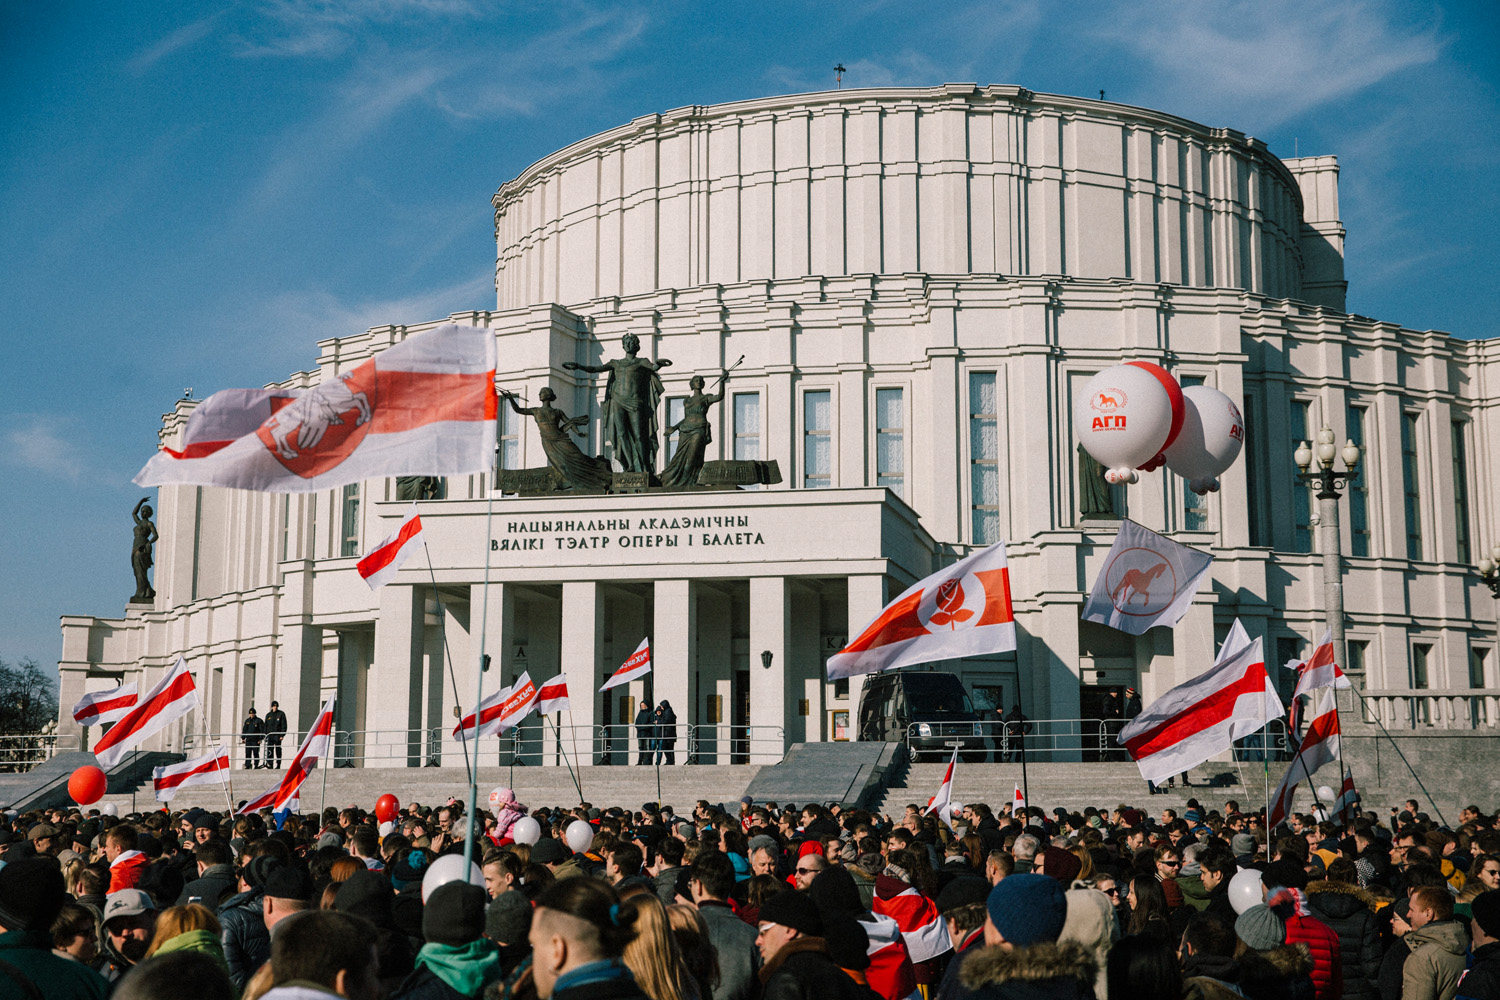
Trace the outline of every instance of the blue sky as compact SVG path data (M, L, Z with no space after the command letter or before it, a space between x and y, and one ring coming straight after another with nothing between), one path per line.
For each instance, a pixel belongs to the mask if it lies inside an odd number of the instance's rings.
M128 558L134 473L154 449L159 417L183 391L259 385L312 365L318 339L493 305L491 194L529 163L569 143L652 111L832 87L834 64L846 65L845 86L1013 83L1040 91L1110 98L1257 135L1279 155L1338 154L1352 312L1467 337L1496 336L1500 138L1500 16L1492 2L1437 5L1353 0L1218 2L763 3L488 3L466 0L69 3L0 2L0 475L0 514L10 539L0 566L0 659L56 664L60 614L120 615L133 588Z

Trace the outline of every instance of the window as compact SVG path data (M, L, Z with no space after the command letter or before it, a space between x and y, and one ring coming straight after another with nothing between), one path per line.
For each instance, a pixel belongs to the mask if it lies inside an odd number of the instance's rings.
M1346 673L1365 673L1369 643L1368 640L1349 640L1346 644L1346 655L1349 662L1345 667Z
M758 460L760 456L760 393L738 393L733 396L733 432L734 444L733 451L735 460Z
M514 412L503 399L499 411L499 468L508 470L519 468L521 460L520 453L521 415Z
M1470 651L1469 678L1469 687L1476 689L1487 688L1489 649L1480 647L1473 647Z
M358 482L343 487L342 496L342 507L341 556L355 556L359 554L359 511L360 499Z
M804 464L803 487L810 489L828 488L832 485L831 472L832 463L831 446L831 390L816 390L803 393L803 452Z
M875 395L876 427L876 487L887 487L899 497L904 498L904 409L903 390L899 388L878 388Z
M1411 687L1418 690L1427 688L1429 679L1429 666L1432 649L1431 644L1414 644L1412 648L1411 677Z
M998 402L996 372L971 372L969 379L971 462L970 474L971 486L972 543L982 545L992 544L999 540Z
M1361 459L1354 476L1349 479L1348 492L1352 556L1362 557L1370 555L1371 531L1369 521L1369 491L1366 468L1367 460L1365 425L1368 410L1359 406L1350 406L1347 412L1347 438L1361 449Z
M1312 551L1311 504L1311 495L1309 487L1299 479L1293 479L1293 551L1306 553ZM1311 442L1309 430L1311 403L1304 400L1292 400L1289 419L1289 432L1295 447L1305 442Z
M1208 510L1206 496L1200 496L1188 488L1188 481L1179 477L1178 481L1183 493L1183 529L1190 531L1201 531L1208 530ZM1199 376L1183 376L1179 383L1184 387L1203 385L1205 380Z
M1451 425L1455 506L1455 522L1457 549L1457 560L1467 564L1471 559L1469 501L1467 489L1467 459L1465 449L1464 422L1454 420Z
M666 426L671 427L679 423L684 417L685 397L671 397L667 399ZM670 462L676 451L680 441L680 435L677 431L666 436L664 462Z
M1401 436L1402 468L1405 498L1406 546L1408 559L1419 560L1423 558L1423 547L1421 529L1418 454L1419 413L1403 413L1401 420Z

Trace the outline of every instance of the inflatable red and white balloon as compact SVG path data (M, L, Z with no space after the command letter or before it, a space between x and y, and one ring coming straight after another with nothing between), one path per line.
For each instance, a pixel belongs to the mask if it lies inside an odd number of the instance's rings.
M1158 365L1138 361L1108 368L1090 378L1074 401L1074 428L1085 449L1106 468L1105 477L1110 483L1138 482L1136 470L1153 471L1164 463L1163 451L1171 445L1181 429L1185 414L1182 391L1175 379Z
M1241 450L1244 438L1244 422L1240 410L1228 396L1214 388L1199 385L1183 389L1185 415L1182 428L1176 439L1165 451L1166 467L1187 480L1190 489L1200 495L1219 490L1218 477L1234 464Z

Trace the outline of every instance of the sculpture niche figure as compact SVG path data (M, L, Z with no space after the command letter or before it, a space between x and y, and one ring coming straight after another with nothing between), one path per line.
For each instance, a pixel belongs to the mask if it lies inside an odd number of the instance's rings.
M1078 466L1079 514L1084 518L1115 519L1119 517L1114 508L1114 500L1111 487L1104 477L1105 468L1080 444L1077 446Z
M603 418L603 435L611 444L613 458L624 471L654 475L658 443L657 406L664 391L657 371L671 365L671 361L662 358L655 362L637 357L641 340L633 333L628 333L621 339L626 358L612 360L601 366L584 365L574 362L563 362L564 370L579 370L595 374L607 373Z
M141 498L132 512L135 524L131 560L136 583L136 592L129 603L153 603L156 594L148 578L148 573L153 564L153 544L160 537L151 519L154 510L146 504L149 498Z
M684 402L682 420L666 429L667 437L675 431L679 434L676 450L661 474L662 486L671 489L689 489L697 486L707 447L712 441L710 423L706 416L711 406L724 400L724 394L704 394L705 380L702 376L695 376L689 381L693 393ZM728 379L726 371L717 382L716 389Z
M544 452L557 489L574 489L598 492L608 492L612 479L609 465L605 460L585 455L567 435L570 431L582 437L584 433L580 428L588 423L587 414L569 418L565 412L551 405L557 394L549 387L543 387L538 395L541 405L534 407L521 407L514 393L503 390L499 391L516 413L533 418L539 431Z

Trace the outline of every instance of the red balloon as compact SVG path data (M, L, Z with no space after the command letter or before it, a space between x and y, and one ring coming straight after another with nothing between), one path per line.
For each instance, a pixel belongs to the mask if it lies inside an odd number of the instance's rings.
M102 798L107 789L107 777L101 769L92 765L85 765L76 769L69 778L68 789L70 795L78 805L90 805Z
M399 802L393 794L387 793L379 798L376 803L375 812L378 821L382 823L393 821L399 812L400 806Z

